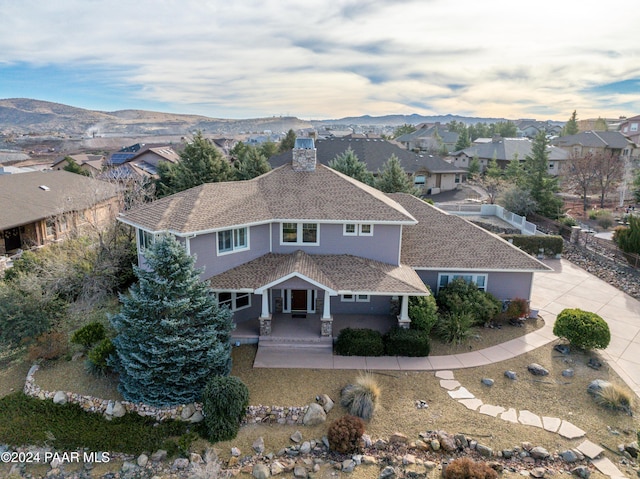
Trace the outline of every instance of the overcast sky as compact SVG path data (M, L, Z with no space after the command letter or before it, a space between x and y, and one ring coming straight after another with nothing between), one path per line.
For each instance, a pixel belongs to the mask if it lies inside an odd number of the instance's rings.
M635 0L600 1L586 0L539 0L532 2L505 0L259 0L0 0L0 98L28 97L106 111L130 108L205 115L220 118L246 118L289 114L304 119L321 119L368 114L457 114L471 116L567 120L574 108L580 118L640 115L640 4Z

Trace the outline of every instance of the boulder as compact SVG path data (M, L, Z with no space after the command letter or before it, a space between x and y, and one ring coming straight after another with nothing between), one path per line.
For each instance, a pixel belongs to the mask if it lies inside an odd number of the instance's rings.
M194 405L192 404L186 404L182 409L180 416L182 420L186 420L188 419L195 413L196 409Z
M203 421L204 420L204 416L202 412L198 410L196 410L193 414L188 420L188 422L193 423L199 423Z
M408 437L404 434L399 432L395 432L390 436L389 441L390 444L404 444L408 443Z
M493 450L489 447L481 444L477 444L476 446L476 450L480 456L484 457L492 457L493 455Z
M571 472L574 475L582 479L588 479L590 476L590 472L588 466L579 466L577 467L572 469Z
M386 466L381 472L379 476L379 479L391 479L396 477L396 473L395 469L391 466Z
M254 451L258 454L263 454L265 449L264 441L263 437L260 436L253 442L252 447Z
M65 392L63 391L57 391L54 396L53 399L53 403L56 404L66 404L67 402L67 396Z
M308 454L311 450L311 445L309 441L305 441L301 444L300 449L300 453L303 454Z
M189 466L189 459L185 458L176 458L173 463L172 468L178 470L184 470L188 468Z
M294 443L299 443L302 441L303 437L301 432L299 431L297 431L291 435L290 438Z
M136 462L137 462L138 466L145 468L148 463L149 459L149 458L146 454L143 454L139 455Z
M268 466L262 463L259 463L254 465L252 470L252 474L255 479L266 479L270 477L270 471Z
M281 474L285 471L285 469L283 465L278 461L275 461L271 463L270 470L271 475L274 476Z
M324 394L322 394L316 398L317 402L321 405L326 413L330 412L333 408L334 406L334 402L328 395Z
M451 452L457 450L457 445L454 436L447 433L443 431L438 431L437 435L439 440L440 446L445 452Z
M116 401L113 406L113 410L112 413L113 417L117 418L122 417L126 414L126 410L122 403L118 401Z
M572 463L578 461L578 457L574 450L565 450L561 452L560 451L559 455L565 463Z
M230 452L233 457L238 457L242 454L241 453L240 449L236 447L232 447Z
M537 479L542 479L544 476L546 471L545 468L541 467L534 467L530 472L531 477L533 477Z
M632 458L637 458L640 452L639 446L637 441L636 441L629 443L624 446L624 450L630 454Z
M295 466L294 469L293 474L295 478L300 479L306 479L308 475L308 473L307 469L303 466Z
M568 345L564 344L558 344L554 346L554 350L560 353L561 354L566 355L570 354L570 349Z
M303 418L303 424L309 426L313 426L321 424L326 422L326 412L320 404L316 403L311 403L308 407L306 412Z
M151 455L151 460L155 462L159 462L165 460L167 457L167 451L165 450L160 449L156 451Z
M611 387L611 383L607 381L601 379L597 379L592 381L591 381L587 388L587 392L593 395L594 395L598 394L601 390L606 388Z
M546 376L550 373L547 369L540 365L536 363L532 363L527 366L528 371L532 374L536 376Z
M530 455L535 459L544 459L548 458L550 454L549 453L546 449L540 446L536 446L530 450Z
M347 459L342 462L342 469L341 467L342 472L349 473L353 472L356 466L356 462L355 461L351 459Z
M569 368L562 371L562 376L570 378L574 376L574 370L570 368Z
M517 379L517 375L516 372L509 370L508 370L504 372L504 376L508 378L508 379L515 380Z

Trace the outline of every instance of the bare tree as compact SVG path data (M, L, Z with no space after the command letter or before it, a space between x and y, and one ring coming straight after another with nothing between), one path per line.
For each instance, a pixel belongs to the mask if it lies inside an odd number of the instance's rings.
M598 161L598 157L591 153L581 156L572 153L563 169L563 175L568 186L572 189L576 189L580 191L583 199L583 210L586 212L588 208L588 195L597 179L598 172L597 167Z
M600 191L600 207L604 209L604 204L607 193L609 193L612 188L618 185L623 178L625 167L624 161L620 155L615 155L610 152L597 154L596 174L597 181L596 181Z

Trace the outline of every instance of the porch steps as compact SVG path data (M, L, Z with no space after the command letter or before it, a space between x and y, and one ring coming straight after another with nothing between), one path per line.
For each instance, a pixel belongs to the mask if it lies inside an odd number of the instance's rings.
M286 337L264 336L259 336L259 347L271 347L285 349L298 348L333 351L333 337L319 337L315 338L305 337Z

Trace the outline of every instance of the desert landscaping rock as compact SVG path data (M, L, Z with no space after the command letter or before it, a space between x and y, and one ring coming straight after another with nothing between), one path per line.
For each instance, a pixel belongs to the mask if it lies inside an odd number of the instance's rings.
M536 363L532 363L527 366L528 371L532 374L536 376L546 376L550 373L547 369L540 365Z
M486 386L490 387L494 385L494 380L490 378L482 378L481 381L482 384Z
M195 413L196 409L194 405L192 404L186 404L182 409L180 416L183 420L187 420L188 419Z
M268 466L262 463L259 463L254 465L252 470L252 474L255 479L266 479L270 477L270 471Z
M327 395L323 394L317 397L317 401L323 408L326 413L329 413L333 408L335 404L333 400Z
M261 436L260 436L253 442L252 447L254 451L258 454L263 454L265 450L265 446L263 437Z
M590 471L588 467L586 466L579 466L572 469L571 470L571 474L578 477L582 479L588 479L590 476Z
M57 391L54 396L53 399L53 403L56 404L66 404L67 402L67 396L65 392L61 391Z
M139 455L136 461L136 462L138 465L139 466L145 468L149 461L149 457L145 454L140 454L142 455Z
M188 420L188 422L193 423L198 423L203 421L204 420L204 416L202 412L200 410L196 410L191 416Z
M408 436L400 432L394 432L389 438L389 444L407 444L409 441Z
M321 424L326 422L326 413L321 405L316 403L310 403L308 408L303 418L303 424L309 426L313 426Z
M173 465L173 469L182 470L186 470L189 466L189 460L186 458L178 458L174 460Z
M395 469L391 466L386 466L381 472L379 476L379 479L392 479L396 477L396 473Z
M113 409L112 413L113 417L117 418L122 417L127 413L126 409L121 402L117 401L113 404Z
M588 392L593 395L595 395L601 391L606 388L611 387L611 383L605 380L601 379L597 379L592 381L591 381L587 388L587 392Z
M515 380L517 379L517 373L511 370L508 370L504 372L504 376L508 378L508 379Z
M554 346L554 350L558 352L563 355L569 355L570 353L570 349L568 345L564 344L558 344Z
M535 459L543 460L544 459L548 458L550 455L548 451L544 448L540 446L536 446L529 451L529 454Z
M565 377L570 378L574 377L575 372L574 371L573 369L569 368L562 371L562 376Z
M486 458L494 456L493 455L493 450L489 447L481 444L477 444L475 449L478 453L481 456Z
M151 455L151 460L155 462L164 461L167 457L167 451L162 449L160 449L156 451Z
M295 431L290 437L291 441L292 441L295 443L299 443L301 442L303 437L301 432L299 431Z

